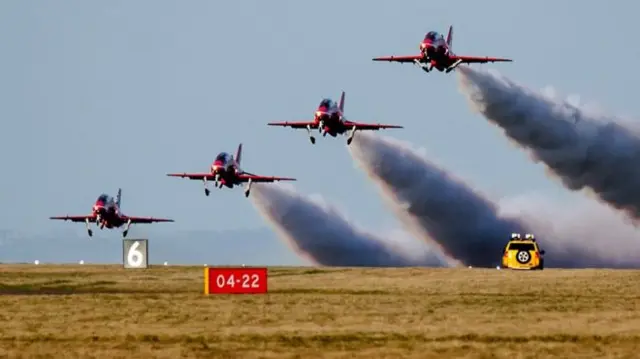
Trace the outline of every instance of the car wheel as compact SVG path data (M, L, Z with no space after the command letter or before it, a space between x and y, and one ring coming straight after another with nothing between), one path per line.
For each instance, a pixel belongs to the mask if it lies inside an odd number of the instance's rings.
M516 256L517 261L522 264L525 264L529 262L531 258L530 253L527 251L519 251Z

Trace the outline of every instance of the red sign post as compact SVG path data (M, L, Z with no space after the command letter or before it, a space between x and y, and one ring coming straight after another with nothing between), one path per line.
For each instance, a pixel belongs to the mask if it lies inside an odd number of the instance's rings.
M204 295L215 294L262 294L267 292L267 268L236 267L222 268L216 268L206 267L204 270Z

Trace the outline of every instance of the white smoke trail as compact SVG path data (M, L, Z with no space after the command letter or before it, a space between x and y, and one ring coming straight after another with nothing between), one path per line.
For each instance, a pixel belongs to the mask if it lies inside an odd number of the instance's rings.
M407 225L413 234L429 243L436 243L445 253L467 265L487 267L499 264L502 250L512 232L536 234L540 243L547 251L546 265L553 267L629 267L640 266L640 258L627 255L622 251L617 254L593 250L574 237L567 239L558 236L552 228L540 226L540 220L527 219L503 214L498 205L430 161L425 156L405 143L389 138L383 138L371 134L359 133L350 147L350 152L358 164L377 184L385 199L389 201L399 219Z
M559 178L565 187L574 191L586 189L595 194L600 200L625 213L635 220L640 220L640 145L640 137L634 125L623 126L621 119L597 114L592 110L575 106L568 101L555 100L552 95L534 91L516 83L494 72L476 70L469 67L459 67L461 91L466 95L474 109L503 130L508 138L527 150L534 161L544 163L550 173Z
M500 205L501 213L520 216L532 227L541 230L541 234L547 238L556 238L551 255L562 255L563 257L582 256L588 258L581 264L586 267L640 268L640 233L625 216L609 207L584 198L578 198L574 201L560 203L538 194L526 194L501 201Z
M359 133L349 148L352 155L356 161L378 185L401 221L406 224L414 235L442 249L445 253L467 265L478 267L494 267L500 263L501 252L507 240L512 232L526 232L525 226L512 219L498 217L496 206L414 150L399 141L366 133Z
M309 197L297 192L291 185L270 184L265 186L256 185L251 196L253 202L263 217L269 222L279 235L293 247L295 251L315 264L327 266L356 266L379 267L422 266L440 267L449 265L448 260L445 256L429 249L419 243L409 244L401 237L394 236L394 239L380 237L355 227L341 214L334 208L326 204L322 199Z

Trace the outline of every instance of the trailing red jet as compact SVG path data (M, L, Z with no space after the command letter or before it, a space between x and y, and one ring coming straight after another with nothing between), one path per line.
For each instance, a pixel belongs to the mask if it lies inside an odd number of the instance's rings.
M354 135L357 130L377 130L391 128L403 128L403 126L396 125L374 124L353 122L345 119L344 114L345 92L343 91L341 95L340 102L337 104L332 100L328 98L323 99L316 110L313 121L297 122L283 122L267 123L271 126L277 126L290 127L296 129L306 128L309 135L311 143L315 145L315 138L311 133L311 129L318 129L320 133L324 136L328 134L335 138L339 134L344 134L348 132L347 145L351 143Z
M122 191L119 188L116 199L106 194L101 194L93 205L91 214L76 216L62 216L50 217L50 219L59 220L69 220L73 222L85 222L88 234L91 238L93 232L90 228L90 223L96 223L101 230L106 227L107 229L119 228L125 224L125 228L122 233L123 237L126 237L131 224L140 223L169 222L175 222L171 219L165 219L149 217L137 217L124 215L120 210L121 206Z
M221 188L225 186L232 189L236 185L249 184L245 190L245 196L248 197L250 193L252 183L283 181L296 181L295 178L282 177L262 176L257 175L246 172L240 169L240 164L242 152L242 144L239 144L235 157L223 151L217 155L210 168L210 172L206 173L175 173L167 174L167 176L175 177L188 178L192 180L203 180L205 195L209 197L210 191L207 186L207 181L214 180L214 187Z
M417 65L426 72L430 72L434 68L440 71L450 72L462 63L512 62L513 60L504 58L486 57L462 56L455 55L452 50L453 27L450 25L446 40L442 35L435 31L431 31L426 34L424 39L419 46L420 54L416 55L402 56L391 56L374 58L373 61L383 61L405 63L413 63Z

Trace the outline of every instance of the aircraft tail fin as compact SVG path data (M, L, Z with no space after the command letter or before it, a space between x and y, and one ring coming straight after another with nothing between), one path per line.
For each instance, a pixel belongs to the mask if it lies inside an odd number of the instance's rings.
M338 106L340 110L340 111L344 113L345 95L345 91L342 91L340 100Z
M116 203L119 209L120 208L121 208L122 191L122 190L119 187L116 198Z
M450 52L451 51L452 51L453 32L453 28L452 24L449 28L448 33L446 38L446 42Z
M242 149L242 143L240 143L237 149L235 157L235 160L238 165L240 165L241 161Z

